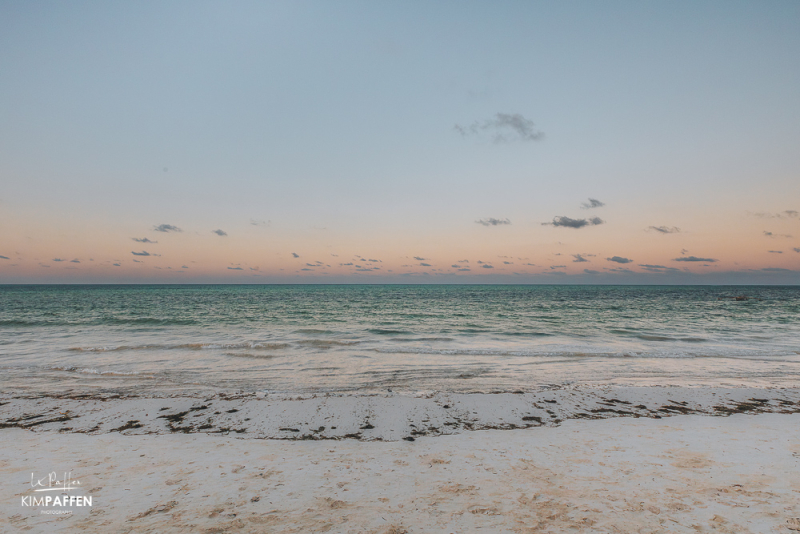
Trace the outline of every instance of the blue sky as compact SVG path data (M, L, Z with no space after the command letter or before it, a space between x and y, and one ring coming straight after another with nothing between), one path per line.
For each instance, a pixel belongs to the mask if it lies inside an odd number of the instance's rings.
M503 2L104 3L0 2L0 282L61 281L406 281L436 274L437 281L547 281L560 271L559 281L642 281L689 280L800 283L800 182L800 5L796 2ZM553 225L554 217L603 221L577 228ZM381 260L380 270L356 271L358 257ZM459 271L452 266L465 259L494 269ZM181 232L157 232L161 224L176 226ZM714 262L676 261L682 257L706 258ZM583 210L590 197L604 205ZM154 241L146 251L134 238ZM509 224L475 224L493 218Z

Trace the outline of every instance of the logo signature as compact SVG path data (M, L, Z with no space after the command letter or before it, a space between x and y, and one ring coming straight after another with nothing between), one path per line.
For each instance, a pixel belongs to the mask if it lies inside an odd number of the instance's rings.
M80 489L81 481L73 479L71 470L60 475L54 471L43 477L38 477L35 473L31 473L30 485L35 495L21 495L21 506L28 507L92 507L92 496L78 495L69 495L68 492ZM72 510L41 510L41 514L71 514ZM59 492L63 495L36 495L40 492L51 492L53 491Z

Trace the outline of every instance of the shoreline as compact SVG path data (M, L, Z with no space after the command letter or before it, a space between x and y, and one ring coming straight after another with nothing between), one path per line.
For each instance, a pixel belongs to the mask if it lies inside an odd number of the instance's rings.
M624 417L658 419L681 415L728 416L739 413L800 413L800 388L704 387L583 387L540 388L535 391L506 393L461 393L433 392L410 394L391 393L366 395L336 394L289 396L248 393L204 396L167 395L163 396L78 395L22 396L6 393L0 394L0 432L13 428L42 432L72 433L102 435L117 432L129 435L160 435L177 433L231 435L241 439L309 440L413 441L421 437L449 435L478 430L508 430L558 426L569 420L592 420Z

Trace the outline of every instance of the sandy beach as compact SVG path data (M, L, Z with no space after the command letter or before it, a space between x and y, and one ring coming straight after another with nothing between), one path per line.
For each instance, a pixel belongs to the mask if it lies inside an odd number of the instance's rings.
M2 530L41 532L558 532L792 532L800 529L800 391L793 389L606 388L602 389L560 389L501 395L438 394L317 397L279 400L250 394L235 398L73 398L2 399ZM35 493L31 483L53 471L69 473L75 489L63 493L92 496L92 506L60 507L71 514L52 514L58 507L22 506Z

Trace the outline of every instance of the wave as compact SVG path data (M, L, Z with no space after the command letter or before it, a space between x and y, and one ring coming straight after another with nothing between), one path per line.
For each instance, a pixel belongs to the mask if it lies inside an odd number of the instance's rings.
M334 346L348 346L355 345L361 343L357 341L325 340L314 339L310 340L302 340L297 342L298 345L302 345L315 347L320 348L330 348Z
M93 368L82 368L75 366L45 366L44 369L67 372L76 373L97 375L110 376L128 376L151 377L153 376L133 371L103 371Z
M130 345L95 347L72 347L66 350L77 352L109 352L124 351L147 350L173 350L180 349L197 350L220 349L245 349L276 350L288 348L291 344L285 343L245 342L241 343L196 343L165 345Z
M378 328L368 329L369 333L380 335L394 335L413 334L413 332L403 330L387 329Z
M75 320L41 319L32 320L24 319L6 319L0 320L0 327L41 327L64 326L111 326L126 325L141 326L145 325L170 326L176 326L195 325L200 324L195 320L191 319L159 318L150 317L132 318L126 318L112 317L110 318L91 318Z
M264 354L242 353L225 353L224 355L226 356L239 358L262 359L271 359L277 356L273 354Z
M335 334L335 332L329 330L309 328L302 328L294 331L296 332L294 333L305 334L320 335Z

